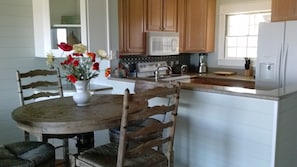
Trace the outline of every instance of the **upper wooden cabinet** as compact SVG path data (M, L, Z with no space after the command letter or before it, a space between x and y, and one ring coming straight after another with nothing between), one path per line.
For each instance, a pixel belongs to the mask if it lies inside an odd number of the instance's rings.
M145 54L146 48L146 31L166 31L179 32L180 36L180 53L214 52L215 23L216 13L216 0L118 0L119 13L119 44L120 54L127 54L131 55L135 54Z
M119 50L120 54L144 54L145 52L145 28L146 30L145 25L146 25L145 21L146 7L145 0L120 0L118 1L118 5L119 31Z
M167 31L176 32L177 30L177 20L178 12L177 10L178 0L146 0L147 6L147 31Z
M213 52L214 50L215 27L216 9L216 0L179 0L178 10L179 14L178 23L178 31L180 34L180 52L184 53L207 52Z
M271 21L280 21L293 20L297 20L297 1L295 0L272 0L272 6L271 17Z

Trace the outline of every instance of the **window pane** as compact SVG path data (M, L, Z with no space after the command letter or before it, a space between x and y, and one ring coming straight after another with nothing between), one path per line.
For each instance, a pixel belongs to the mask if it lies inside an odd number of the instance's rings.
M256 58L257 52L257 48L248 48L247 51L247 57L254 58Z
M240 47L246 47L247 45L247 37L238 37L238 41L237 46Z
M247 55L246 56L247 52L247 48L237 48L237 52L235 57L239 57L238 58L242 57L246 57Z
M236 38L238 37L227 37L226 40L226 46L229 47L236 47L237 45L237 44L236 40L237 42Z
M254 26L255 25L249 27L249 34L252 35L258 35L258 25Z
M231 56L229 57L236 57L236 48L227 48L226 50L226 54L229 55Z
M255 47L256 49L257 45L257 37L253 36L255 37L248 37L248 42L247 47Z
M258 28L260 22L266 22L270 21L270 12L254 12L252 13L244 13L228 15L226 17L227 22L226 26L225 45L225 57L228 58L233 58L256 57L257 53Z

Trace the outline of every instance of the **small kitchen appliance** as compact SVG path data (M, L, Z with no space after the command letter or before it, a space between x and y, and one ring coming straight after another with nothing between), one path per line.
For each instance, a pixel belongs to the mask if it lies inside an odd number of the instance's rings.
M207 73L207 62L206 57L207 59L206 54L202 53L200 54L199 55L199 64L198 73Z
M159 32L155 31L153 32L148 32L146 33L147 37L147 48L146 46L147 53L145 53L149 56L159 56L178 55L179 53L179 33L177 32Z

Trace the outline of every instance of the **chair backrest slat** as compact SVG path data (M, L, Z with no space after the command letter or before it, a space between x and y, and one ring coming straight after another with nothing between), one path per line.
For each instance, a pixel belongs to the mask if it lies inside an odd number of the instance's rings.
M143 112L139 112L134 114L130 114L127 119L128 119L128 121L138 120L145 119L151 116L159 114L167 114L165 113L170 112L175 109L175 105L172 105L168 106L154 106L149 108L143 109ZM136 112L134 110L136 109L132 109L131 113L132 113Z
M38 82L33 82L29 84L25 85L22 85L22 89L30 89L30 88L32 89L40 87L47 87L54 86L58 86L58 81L53 81L55 82L51 81L36 81Z

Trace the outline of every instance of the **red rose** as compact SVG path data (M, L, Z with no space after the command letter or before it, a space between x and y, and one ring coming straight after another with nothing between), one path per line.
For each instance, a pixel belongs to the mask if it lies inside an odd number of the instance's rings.
M105 77L108 77L109 76L111 72L111 68L107 68L105 71Z
M70 82L74 83L78 80L77 79L74 75L71 74L67 76L67 78Z
M92 52L88 52L87 55L91 58L92 62L95 62L96 54Z
M73 62L73 66L76 67L79 65L79 60L74 60Z
M79 53L73 53L73 55L79 57L79 56L83 57L83 54Z
M58 47L64 51L70 51L74 48L72 46L67 44L68 43L62 42L59 44L57 44Z
M61 61L61 65L67 65L71 64L74 59L71 55L68 55L67 59L62 62Z
M97 62L93 64L93 70L99 70L99 63Z

